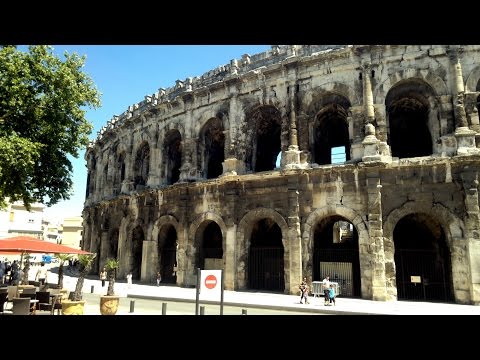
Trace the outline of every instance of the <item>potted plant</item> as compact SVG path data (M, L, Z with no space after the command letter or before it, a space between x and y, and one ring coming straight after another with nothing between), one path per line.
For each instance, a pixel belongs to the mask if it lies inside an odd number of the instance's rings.
M78 261L80 265L80 270L76 285L75 290L71 295L68 300L62 300L62 313L65 315L83 315L85 302L83 299L82 290L85 277L91 269L93 262L96 256L96 252L92 254L83 254L78 256Z
M108 285L107 294L100 297L100 311L102 315L114 315L117 313L119 304L119 296L115 294L114 289L115 280L116 276L116 271L119 267L119 263L118 259L108 258L104 266L108 274Z

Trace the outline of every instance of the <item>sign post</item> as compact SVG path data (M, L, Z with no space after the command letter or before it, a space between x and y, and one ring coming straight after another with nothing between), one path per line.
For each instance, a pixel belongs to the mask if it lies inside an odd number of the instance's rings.
M199 270L200 272L198 288L199 288L198 294L201 298L203 300L218 301L220 298L220 314L223 315L223 275L222 270Z

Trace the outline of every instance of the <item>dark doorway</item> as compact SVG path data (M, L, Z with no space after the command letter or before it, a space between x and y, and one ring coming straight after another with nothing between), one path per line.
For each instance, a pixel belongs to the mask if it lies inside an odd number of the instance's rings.
M126 270L132 272L132 280L139 281L141 274L142 254L143 248L144 234L142 228L138 225L132 232L132 251L131 268Z
M430 106L428 97L433 95L433 91L428 85L421 81L408 81L395 86L389 91L385 100L389 126L389 143L391 147L392 156L403 158L431 155L433 150L431 134L428 123L429 119Z
M203 244L199 253L199 260L198 262L201 269L223 269L223 262L222 264L223 257L223 239L222 235L221 230L217 223L210 221L206 226L203 232Z
M258 290L262 290L283 292L285 288L284 273L284 250L282 240L282 233L280 228L273 220L265 218L257 222L253 228L250 243L248 267L248 283L250 289Z
M435 219L425 214L411 214L401 219L397 224L394 230L393 237L395 249L395 256L397 295L399 300L410 300L429 301L450 302L454 301L452 288L450 254L443 229Z
M255 172L275 170L278 154L281 150L281 120L280 113L274 106L262 106L251 113L248 119L247 137L251 136L253 141L252 146L247 148L246 161L247 167Z
M171 130L166 134L165 139L164 151L165 161L165 176L167 185L171 185L176 183L179 179L180 175L180 170L182 158L182 151L181 136L178 130Z
M162 283L169 284L176 284L177 256L177 234L175 229L173 225L164 225L160 230L158 237L158 249L159 259L158 268L161 274L162 279Z
M225 135L223 131L223 126L222 121L218 118L212 118L207 122L202 131L202 140L200 148L203 152L199 158L203 155L206 174L206 179L216 178L223 174L224 149L225 139Z
M345 160L350 160L350 144L347 117L348 102L342 98L340 98L336 99L340 103L332 103L324 106L317 116L314 138L314 162L320 165L328 164L332 164L332 149L338 147L344 147Z
M330 280L339 284L339 295L346 297L361 297L361 284L358 245L358 234L353 224L342 217L336 215L321 220L316 226L314 232L313 275L313 281L321 281L325 276L329 276Z

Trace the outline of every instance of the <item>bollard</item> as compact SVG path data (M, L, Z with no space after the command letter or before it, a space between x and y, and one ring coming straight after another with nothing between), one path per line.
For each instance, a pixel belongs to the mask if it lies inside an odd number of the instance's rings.
M247 315L247 309L242 309L242 315Z
M94 285L91 285L91 293L94 293Z
M200 306L200 315L204 315L205 313L205 307L204 306Z
M132 313L134 312L135 300L131 300L130 303L130 311L128 312Z
M167 305L167 303L162 303L162 315L166 315Z

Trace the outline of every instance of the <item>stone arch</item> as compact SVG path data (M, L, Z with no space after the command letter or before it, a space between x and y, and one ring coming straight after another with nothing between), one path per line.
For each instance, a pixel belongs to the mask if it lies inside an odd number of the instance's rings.
M175 128L169 130L165 133L164 140L162 148L163 148L162 164L161 168L163 169L164 173L164 178L167 185L171 185L177 182L180 178L180 168L182 164L182 136L179 130Z
M175 284L177 281L177 276L179 268L183 269L183 260L179 261L179 249L184 247L181 226L177 219L171 215L164 215L155 221L152 228L152 240L154 244L151 249L153 253L151 259L155 265L155 271L159 271L161 274L162 282L165 283ZM172 234L172 228L174 232Z
M362 99L358 92L357 92L350 86L342 82L332 81L333 82L322 83L315 86L311 91L305 92L299 102L299 110L310 117L315 116L323 105L319 100L325 97L326 94L335 94L348 100L351 106L362 106Z
M425 70L414 68L407 68L396 72L395 72L386 77L384 81L377 84L373 90L374 102L377 103L384 103L385 101L386 95L385 95L383 99L381 94L387 94L390 90L392 88L401 81L405 81L411 79L415 79L420 80L428 84L433 90L436 96L448 95L449 93L446 83L437 75L429 69Z
M479 91L478 89L478 85L480 81L480 66L476 66L470 72L466 80L465 85L465 92L475 92Z
M140 260L140 264L136 264L133 258L136 254L133 254L133 231L138 228L142 231L143 235L142 246L143 242L147 240L147 232L145 228L145 223L143 219L138 217L134 218L132 214L128 213L121 221L119 228L119 239L118 243L119 251L119 258L120 262L119 277L124 277L130 271L134 272L134 279L140 279L141 267L141 257ZM143 249L140 246L140 256ZM131 268L135 266L135 270Z
M151 150L150 144L146 141L142 141L137 148L135 153L134 172L134 185L136 189L140 190L144 188L147 184L150 170Z
M387 127L388 141L391 147L392 156L403 158L407 157L427 156L432 154L434 150L433 145L440 134L441 125L440 120L433 109L431 104L436 104L436 94L431 86L424 80L418 77L411 77L411 78L397 82L389 90L385 99L385 108ZM407 137L410 141L406 142Z
M215 213L211 212L205 212L196 217L190 225L188 229L188 242L186 245L186 252L189 258L192 262L192 269L194 266L194 260L196 258L198 251L198 247L196 235L199 228L205 221L211 221L216 223L220 228L222 235L222 246L224 250L223 253L223 261L225 261L226 237L227 231L227 227L224 221L221 216Z
M461 220L442 205L438 203L433 205L427 204L420 202L418 203L413 201L407 203L391 212L385 219L383 229L385 246L392 249L393 241L393 231L399 220L407 215L420 212L432 215L441 224L446 234L447 245L452 246L452 241L464 238L465 228L462 220Z
M362 255L364 249L368 248L370 241L367 225L360 214L355 210L343 205L329 205L315 210L307 217L304 223L302 237L302 270L304 274L311 277L313 274L313 259L315 228L320 221L331 216L339 216L345 219L354 226L358 234L359 259L360 265L360 270L365 269L368 265L368 254ZM365 297L371 279L361 278L361 292Z
M276 162L278 155L282 150L286 150L288 146L288 139L282 133L282 122L281 113L278 108L270 105L256 105L246 112L246 135L247 142L245 158L247 171L257 172L273 170L276 166Z
M223 172L223 163L225 159L225 132L223 120L216 116L214 116L205 122L199 132L197 152L198 166L199 173L203 173L203 177L207 179L218 178Z
M386 268L391 270L386 271L387 290L393 297L406 296L405 289L406 284L402 267L397 268L398 261L403 264L403 258L407 257L406 263L410 263L416 253L413 249L407 253L400 251L396 255L396 245L401 246L401 243L396 244L394 240L394 232L398 225L402 224L401 230L408 230L407 224L423 224L426 218L433 222L429 227L436 230L437 235L433 235L432 230L428 231L427 238L429 234L433 236L430 241L435 240L432 247L415 243L414 247L410 244L406 249L413 247L428 250L416 255L428 259L425 263L438 265L442 264L441 269L429 270L436 277L441 276L437 281L444 279L444 288L447 292L443 294L445 300L454 295L455 288L462 288L465 276L469 275L469 270L464 260L467 255L463 244L464 230L464 225L462 221L441 204L428 205L412 201L393 211L387 216L384 225L384 243ZM434 258L430 259L433 254Z
M349 113L351 106L350 100L341 93L337 92L325 91L325 89L319 89L311 100L306 113L308 119L305 126L308 126L308 131L300 131L300 142L312 155L312 162L319 164L330 164L336 161L332 161L332 148L343 148L345 160L350 160L350 148Z
M250 246L250 240L254 224L259 220L266 218L274 221L280 228L282 235L282 242L284 250L284 262L288 263L290 256L290 250L287 242L288 228L287 222L281 214L274 210L266 208L258 208L247 212L239 222L236 234L236 256L237 282L238 289L242 289L246 288L247 275L248 253ZM289 284L289 273L285 271L285 284Z

